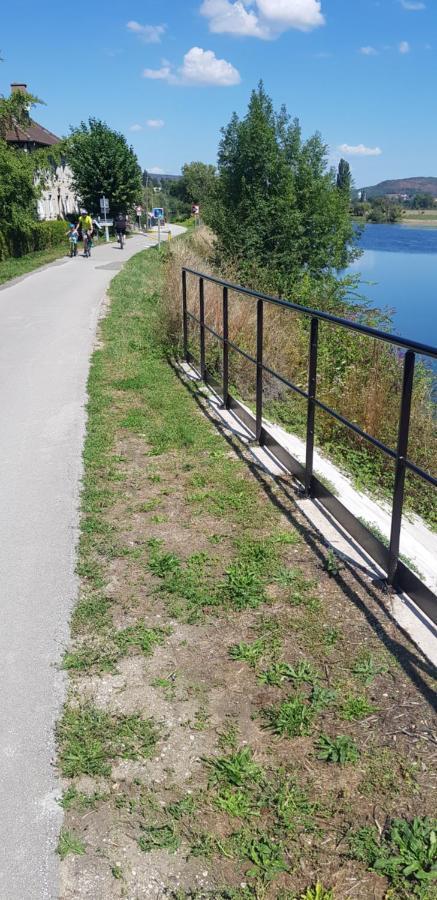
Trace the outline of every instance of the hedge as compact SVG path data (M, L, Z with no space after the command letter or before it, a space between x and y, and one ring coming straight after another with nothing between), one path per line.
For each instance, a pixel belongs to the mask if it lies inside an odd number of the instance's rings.
M6 259L10 257L21 257L25 254L55 246L65 241L69 223L63 220L52 220L54 221L33 222L25 223L20 227L2 226L0 223L0 260Z

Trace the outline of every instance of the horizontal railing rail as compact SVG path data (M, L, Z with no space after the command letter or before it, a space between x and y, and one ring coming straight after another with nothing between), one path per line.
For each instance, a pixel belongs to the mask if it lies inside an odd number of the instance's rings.
M410 471L429 485L437 488L437 478L410 460L407 456L416 355L437 359L437 348L352 321L250 289L188 267L182 267L183 346L185 359L192 364L195 360L189 350L189 322L195 323L199 331L199 374L204 381L214 387L227 409L231 409L252 433L258 442L265 445L282 466L302 482L306 496L316 498L330 513L372 557L385 572L387 586L408 594L433 621L437 623L437 598L427 585L402 562L399 554L406 471ZM320 321L388 343L405 351L396 449L388 446L330 407L317 397L318 331ZM315 422L317 408L321 410L391 459L395 466L390 538L388 547L342 504L313 473ZM264 303L280 307L310 319L308 363L308 386L306 391L264 363ZM307 401L305 464L300 463L282 446L263 424L263 373L269 374ZM257 303L256 334L256 356L250 354L229 338L229 291L252 298ZM254 415L229 392L229 352L230 348L253 364L256 370L256 411ZM222 288L222 334L205 323L205 282L212 282ZM218 384L206 365L206 336L207 332L221 343L223 351L222 366L222 383ZM199 299L197 316L187 308L187 275L194 276L198 281Z

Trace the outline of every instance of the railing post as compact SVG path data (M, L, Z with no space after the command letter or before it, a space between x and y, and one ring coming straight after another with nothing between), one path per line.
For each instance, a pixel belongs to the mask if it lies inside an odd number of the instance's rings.
M182 304L183 326L183 354L184 358L188 363L188 330L187 307L187 294L186 271L182 269Z
M257 441L260 442L262 427L263 401L263 311L263 299L257 299L257 332L256 355L257 366L256 373L256 427L255 436Z
M229 334L228 311L228 289L225 285L223 288L223 311L222 320L223 342L223 386L222 388L223 404L224 409L228 409L229 405L229 349L228 342Z
M200 276L199 283L199 309L200 331L200 372L202 380L205 380L206 369L205 360L205 318L204 295L204 279Z
M306 451L305 480L305 496L310 497L312 493L313 467L314 444L315 422L315 402L317 378L318 331L318 319L312 317L310 327L309 359L308 372L308 391L307 414Z
M402 395L401 399L394 487L389 552L389 557L387 577L387 582L390 587L395 585L399 558L400 534L401 530L406 467L405 462L407 457L412 393L413 387L415 360L415 353L410 350L405 353L403 376Z

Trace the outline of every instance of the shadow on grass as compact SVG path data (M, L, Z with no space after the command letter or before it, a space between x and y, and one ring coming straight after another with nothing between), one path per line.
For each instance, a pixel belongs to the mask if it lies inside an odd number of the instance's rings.
M387 606L387 595L382 589L368 582L362 575L359 567L346 561L342 564L349 577L348 581L340 572L334 578L346 597L362 614L371 628L414 684L431 707L437 711L437 702L436 693L423 677L436 678L436 671L432 664L419 654L409 635L397 623ZM201 382L190 381L183 373L173 359L167 360L174 372L203 413L257 480L270 501L276 506L300 535L323 566L326 559L328 544L323 537L312 524L304 525L300 519L304 515L300 509L297 516L293 509L298 492L293 488L292 477L275 477L266 472L260 463L256 464L248 451L244 449L240 440L212 414L206 393L198 387ZM388 631L389 627L402 633L408 645L407 647ZM359 591L367 597L365 602ZM377 608L373 611L372 604Z

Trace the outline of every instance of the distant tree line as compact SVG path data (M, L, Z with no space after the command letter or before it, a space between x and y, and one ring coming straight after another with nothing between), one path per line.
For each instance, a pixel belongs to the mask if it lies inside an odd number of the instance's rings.
M419 193L405 199L388 195L372 198L368 200L362 200L356 199L351 202L351 212L353 216L362 218L367 221L374 223L394 223L400 221L406 210L424 210L433 209L437 210L436 198L431 194L423 193Z
M145 204L149 209L154 205L164 207L167 215L171 220L184 220L190 218L193 204L199 205L202 212L204 206L209 203L213 195L216 178L216 170L215 166L198 161L194 161L183 166L181 177L174 180L163 179L144 170L143 175L144 196Z
M351 212L353 216L361 218L372 223L395 223L401 219L403 212L403 207L398 201L387 197L379 197L366 201L356 200L351 203Z

